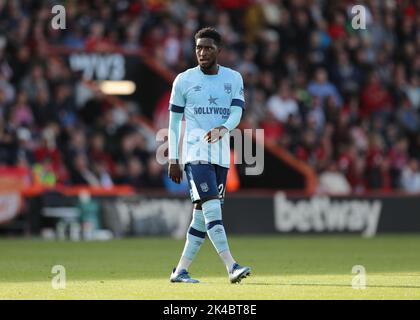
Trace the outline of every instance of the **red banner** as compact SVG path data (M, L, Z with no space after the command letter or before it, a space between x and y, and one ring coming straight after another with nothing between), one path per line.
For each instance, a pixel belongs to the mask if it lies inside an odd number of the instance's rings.
M0 167L0 193L18 191L22 190L30 185L30 170L26 168L14 167Z

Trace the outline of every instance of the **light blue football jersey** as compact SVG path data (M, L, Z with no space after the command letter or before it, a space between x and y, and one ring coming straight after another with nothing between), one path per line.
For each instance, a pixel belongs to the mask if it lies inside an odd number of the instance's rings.
M179 74L174 81L170 99L170 105L169 109L174 112L185 113L185 133L183 141L182 156L182 162L187 163L196 161L200 161L215 164L229 168L230 164L230 141L228 133L218 142L214 143L207 143L204 139L205 134L213 128L223 125L227 120L230 114L230 110L232 106L245 107L243 80L241 74L238 72L226 67L220 66L217 75L208 75L203 73L198 65Z

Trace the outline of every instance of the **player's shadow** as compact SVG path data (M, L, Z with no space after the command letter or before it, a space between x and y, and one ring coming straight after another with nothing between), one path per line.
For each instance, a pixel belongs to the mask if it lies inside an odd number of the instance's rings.
M351 285L343 284L337 284L315 283L264 283L249 282L241 284L244 285L252 285L265 286L263 285L270 286L316 286L335 287L350 287L351 289ZM393 288L412 289L420 289L420 286L404 285L368 285L367 283L366 288Z

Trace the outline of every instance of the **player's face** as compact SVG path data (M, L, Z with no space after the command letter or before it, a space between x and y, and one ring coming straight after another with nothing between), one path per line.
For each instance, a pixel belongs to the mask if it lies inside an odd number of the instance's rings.
M215 43L213 39L209 38L201 38L196 40L196 54L198 63L202 69L210 69L217 63L217 59L220 49Z

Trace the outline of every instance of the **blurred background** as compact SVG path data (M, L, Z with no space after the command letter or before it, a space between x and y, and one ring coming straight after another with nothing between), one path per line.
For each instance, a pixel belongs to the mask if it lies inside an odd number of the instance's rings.
M420 232L420 224L420 0L329 1L325 0L190 0L110 0L78 1L0 0L0 235L41 236L45 238L100 239L135 235L166 234L183 237L191 215L187 184L176 185L167 179L166 165L157 163L156 152L161 143L156 141L156 131L168 126L168 104L172 81L178 73L195 66L194 33L202 27L213 26L221 33L224 42L219 64L238 70L244 78L246 107L240 129L264 129L264 142L251 137L253 148L264 154L264 172L256 177L244 174L256 163L234 165L229 173L224 218L231 233L324 232L350 232L372 236L379 232ZM355 30L352 26L354 5L364 5L367 28ZM53 5L65 7L65 29L52 29ZM369 214L378 211L376 225L369 225Z

